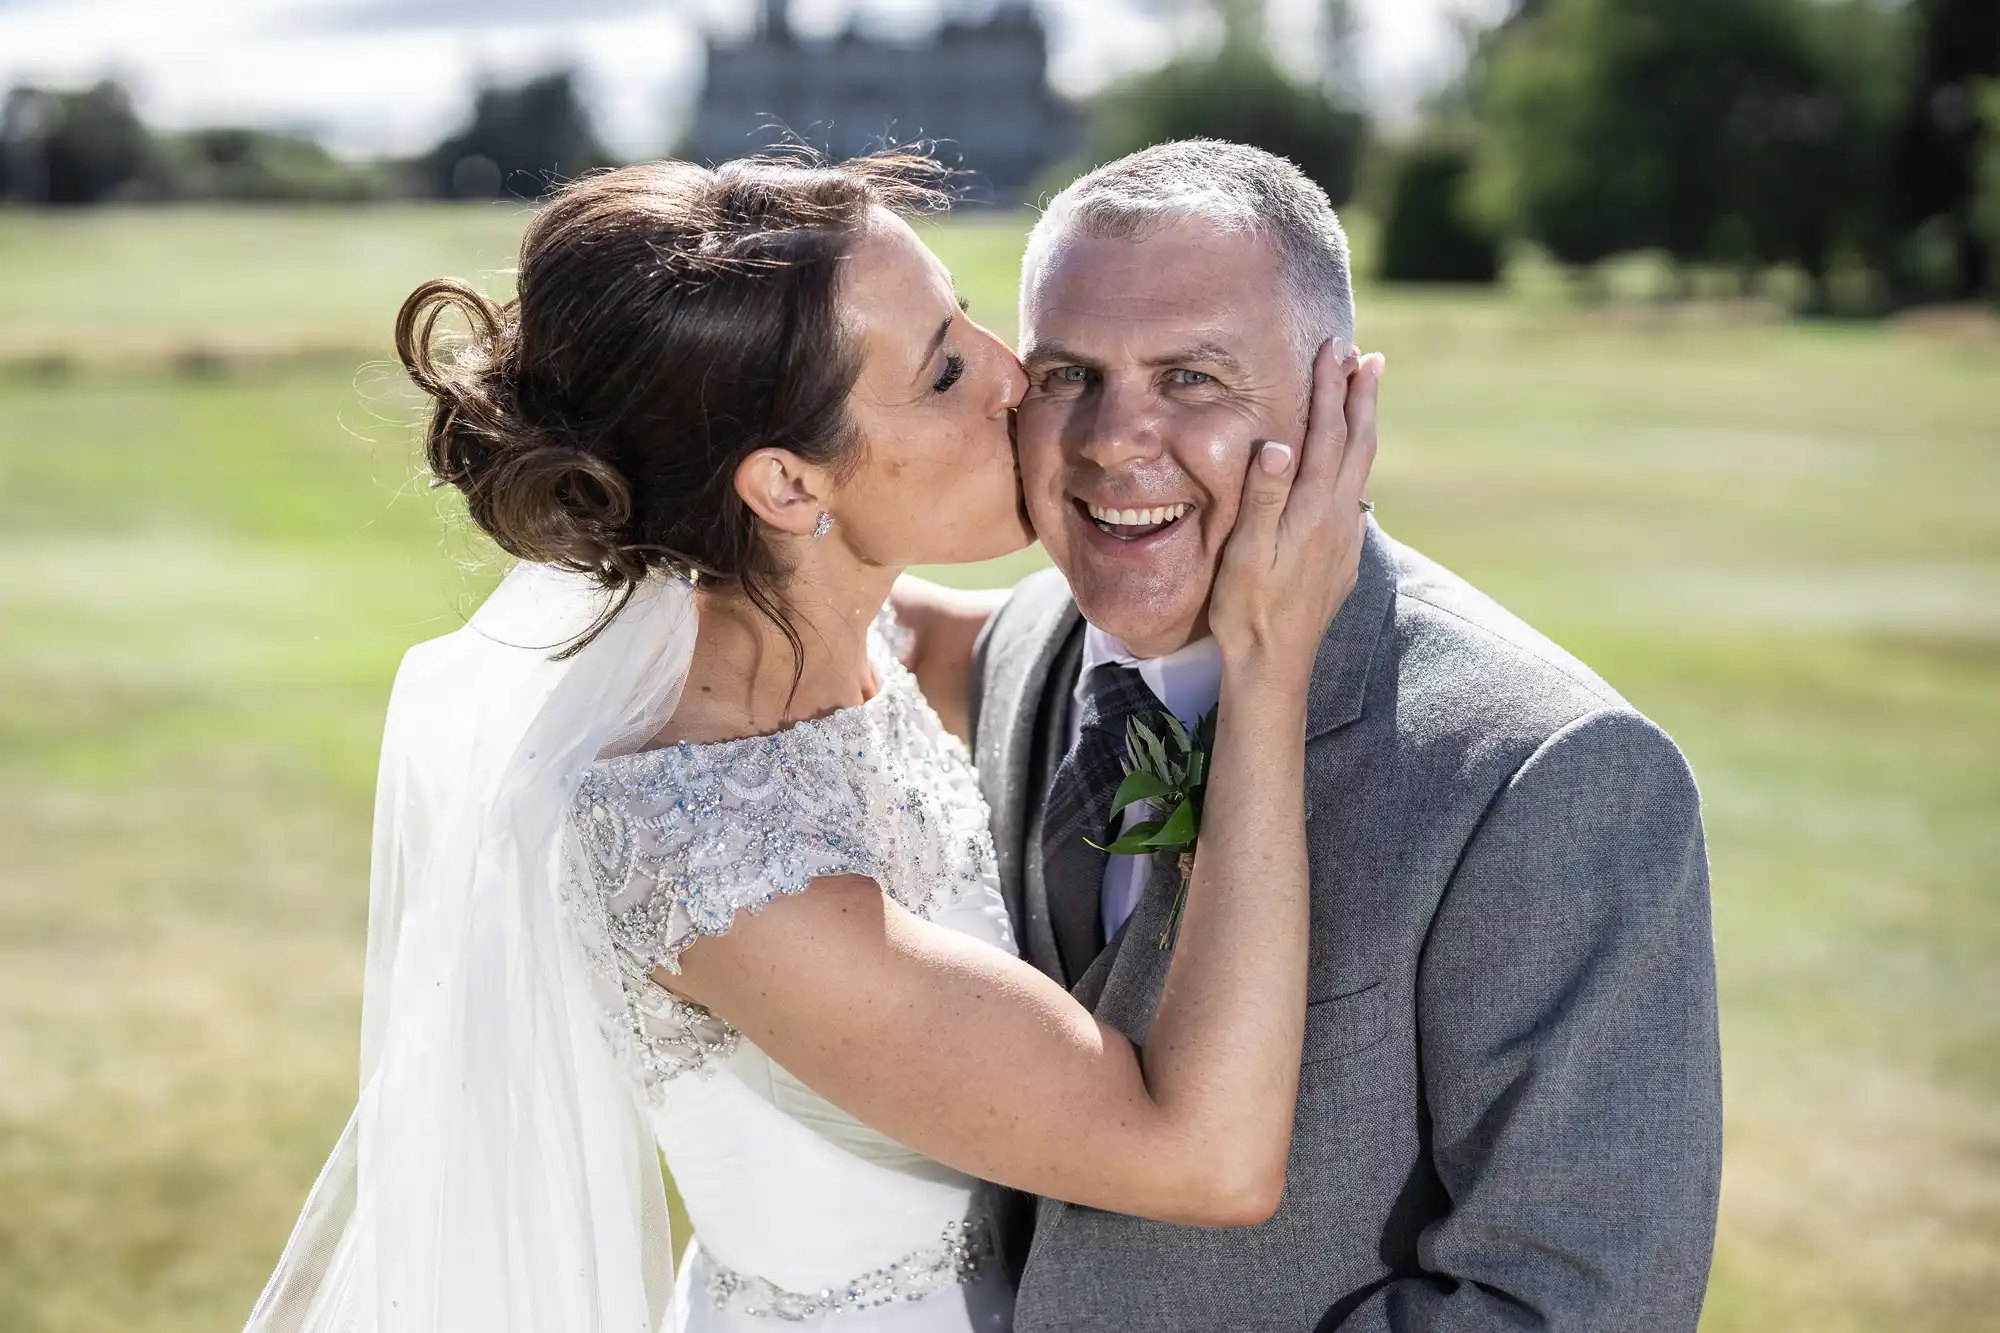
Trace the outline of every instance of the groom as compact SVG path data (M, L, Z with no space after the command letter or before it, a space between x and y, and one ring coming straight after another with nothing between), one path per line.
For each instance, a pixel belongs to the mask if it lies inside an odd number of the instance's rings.
M1020 1292L1017 1329L1678 1332L1695 1328L1711 1256L1721 1152L1718 1037L1707 875L1697 789L1674 743L1588 669L1455 576L1371 526L1356 587L1325 637L1310 692L1306 755L1312 890L1311 980L1294 1142L1283 1201L1269 1222L1233 1231L1178 1227L1042 1199ZM1201 141L1155 147L1097 170L1058 196L1036 226L1023 267L1022 336L1030 387L1017 418L1027 508L1057 569L1025 581L979 639L972 685L978 767L992 808L1004 886L1027 957L1141 1045L1172 954L1158 948L1174 867L1046 845L1045 830L1078 817L1101 825L1110 786L1075 780L1078 770L1119 771L1112 756L1081 753L1123 729L1079 728L1081 715L1167 708L1189 723L1216 702L1221 664L1205 625L1216 560L1233 524L1252 439L1298 437L1313 345L1354 337L1346 243L1324 193L1284 161L1240 145Z

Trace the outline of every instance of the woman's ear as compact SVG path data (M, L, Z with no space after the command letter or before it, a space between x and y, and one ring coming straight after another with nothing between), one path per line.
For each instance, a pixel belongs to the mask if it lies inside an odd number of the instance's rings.
M812 534L824 509L825 477L823 471L781 448L763 448L751 453L739 464L734 476L735 491L762 522L780 531L802 537Z

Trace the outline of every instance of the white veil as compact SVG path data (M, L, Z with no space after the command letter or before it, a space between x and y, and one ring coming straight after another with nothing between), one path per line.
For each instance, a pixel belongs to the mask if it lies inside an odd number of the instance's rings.
M671 716L686 677L697 624L691 589L664 575L645 583L603 633L568 661L552 655L595 620L610 596L576 576L525 563L515 568L463 630L413 648L403 660L389 705L377 792L358 1105L312 1192L277 1269L250 1316L245 1333L655 1333L671 1321L672 1256L659 1158L638 1092L602 1040L590 959L607 953L600 910L566 910L571 885L565 813L585 767L602 755L638 747Z

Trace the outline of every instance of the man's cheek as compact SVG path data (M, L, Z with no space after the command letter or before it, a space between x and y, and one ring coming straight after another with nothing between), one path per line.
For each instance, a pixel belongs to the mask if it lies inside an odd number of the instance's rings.
M1240 489L1216 496L1204 515L1202 536L1204 548L1212 568L1216 564L1233 530L1240 507Z
M1172 453L1182 469L1213 494L1220 490L1240 490L1253 439L1270 437L1273 433L1260 427L1261 421L1225 403L1185 407L1168 429Z
M1060 445L1061 415L1045 402L1024 402L1016 414L1016 453L1024 484L1030 491L1038 490L1052 483L1060 468Z

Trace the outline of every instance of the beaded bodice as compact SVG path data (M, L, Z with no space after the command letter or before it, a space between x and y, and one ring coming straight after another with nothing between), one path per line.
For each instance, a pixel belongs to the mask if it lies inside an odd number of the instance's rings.
M616 979L618 1014L611 1027L615 1047L656 1101L665 1082L730 1055L740 1038L724 1021L656 984L654 969L677 973L680 956L697 938L725 933L741 911L758 912L778 896L803 892L818 876L867 875L904 908L930 918L968 893L990 891L997 882L986 807L963 745L945 729L889 646L894 627L884 617L869 638L879 691L867 702L764 736L707 744L682 744L599 761L587 770L569 815L586 877L578 907L602 912L610 956L595 959L601 981Z

